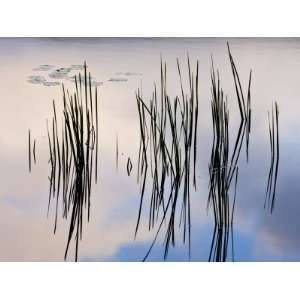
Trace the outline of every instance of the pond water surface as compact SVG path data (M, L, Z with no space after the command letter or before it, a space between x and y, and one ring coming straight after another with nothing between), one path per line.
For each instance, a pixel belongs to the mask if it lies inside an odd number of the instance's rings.
M79 246L79 261L142 261L155 236L155 231L147 231L148 207L145 203L138 235L134 238L140 198L140 186L137 182L137 166L140 136L138 111L135 92L142 87L144 99L151 99L154 81L160 85L160 58L167 63L167 88L170 96L180 95L180 83L177 69L176 58L180 61L184 85L188 86L187 52L194 70L199 59L199 108L197 162L197 190L191 189L191 261L208 261L214 227L212 211L206 208L209 189L209 165L212 145L211 84L210 72L212 55L215 68L219 70L221 85L228 97L230 144L232 150L239 127L240 118L226 42L228 41L243 87L247 87L250 68L252 72L251 95L252 114L248 164L246 160L246 150L243 144L238 164L239 170L233 228L234 261L300 261L300 117L300 39L267 39L183 38L0 38L0 105L0 261L63 261L68 231L68 221L58 217L57 232L53 235L55 209L52 202L48 219L47 213L49 182L49 156L46 121L52 114L52 100L55 99L58 112L62 107L62 83L70 90L74 90L73 76L82 70L85 60L92 77L92 87L97 86L99 95L99 144L98 183L93 186L91 196L91 217L89 222L83 221L83 236ZM280 154L274 210L272 214L264 206L271 157L269 136L268 113L276 100L279 107L279 132ZM182 242L182 236L178 228L175 247L170 248L167 261L189 261L188 246ZM164 235L160 234L148 261L164 261ZM28 128L36 142L36 155L37 163L32 165L31 173L28 172ZM129 177L125 168L130 157L133 168ZM117 135L119 151L118 170L115 161ZM67 260L74 260L73 245ZM228 261L232 259L231 241L228 252ZM145 197L146 204L150 195L147 189Z

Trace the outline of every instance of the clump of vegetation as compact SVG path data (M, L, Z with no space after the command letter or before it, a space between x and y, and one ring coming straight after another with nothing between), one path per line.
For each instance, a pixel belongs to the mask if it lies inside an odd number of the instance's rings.
M246 103L245 106L245 98L236 67L228 44L228 52L234 80L235 88L240 114L240 124L237 136L235 140L235 145L232 153L230 153L229 146L229 112L227 104L227 100L221 87L219 73L216 73L212 62L211 74L212 94L211 106L213 129L213 141L209 171L210 178L209 185L209 194L207 204L207 208L212 207L214 216L214 231L209 258L209 260L220 261L226 261L228 245L233 222L238 174L238 163L242 146L246 136L246 152L248 161L248 150L250 130L251 110L251 96L250 92L251 82L251 70L250 72ZM230 196L230 188L233 178L235 178L234 198L231 205Z
M63 108L57 115L55 102L53 99L53 114L50 131L47 124L51 171L49 179L49 194L48 213L51 199L56 199L54 233L56 232L58 215L58 203L61 195L63 210L63 218L70 219L65 258L66 260L70 243L75 234L75 259L77 262L78 256L78 244L82 237L82 226L84 210L87 210L87 219L89 222L90 216L92 180L92 176L97 184L98 154L98 101L97 86L92 93L91 75L87 73L87 67L84 63L84 75L75 76L75 92L68 92L62 84L63 98ZM58 117L61 117L61 128L59 128L58 121Z
M152 244L144 259L148 257L162 227L163 222L168 225L165 234L165 243L164 258L167 257L170 245L175 246L175 230L176 224L183 228L183 242L188 241L190 254L191 233L190 185L196 186L197 133L198 111L198 60L195 73L191 72L189 56L187 60L189 87L189 93L186 94L183 88L181 70L178 59L177 64L181 95L171 99L167 91L167 65L161 61L160 72L161 76L159 91L155 84L151 99L147 103L139 89L136 95L140 129L140 142L138 160L138 180L141 184L141 196L135 235L138 231L144 200L145 190L147 179L151 187L150 197L148 229L152 230L157 223L158 228Z

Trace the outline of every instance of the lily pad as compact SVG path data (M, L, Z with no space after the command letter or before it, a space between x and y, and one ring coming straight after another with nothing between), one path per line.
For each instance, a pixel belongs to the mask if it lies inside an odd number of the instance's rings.
M49 86L48 87L52 86L56 86L60 85L60 82L53 82L48 81L41 83L45 86Z
M79 65L74 64L76 65L72 65L69 67L73 70L83 70L84 68L84 66L82 65L77 64Z
M36 84L42 84L47 80L42 76L36 76L32 75L34 76L29 76L27 80L29 83Z
M129 76L142 76L142 73L132 72L117 72L116 75Z
M126 78L111 78L107 81L114 82L126 82L129 80Z
M54 68L54 65L44 64L42 65L41 65L33 69L35 71L48 71Z
M49 72L49 77L52 78L61 79L67 77L69 72L73 69L69 68L65 68L61 67L63 68L58 68L54 70L50 73Z

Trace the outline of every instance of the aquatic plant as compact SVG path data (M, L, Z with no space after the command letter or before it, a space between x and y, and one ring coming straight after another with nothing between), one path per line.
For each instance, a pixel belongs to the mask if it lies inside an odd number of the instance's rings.
M28 133L28 162L29 172L31 172L32 164L32 158L33 156L33 161L35 165L36 163L36 140L34 137L33 142L33 147L31 140L32 140L31 135L31 131L29 128Z
M130 175L133 167L130 157L128 157L127 164L126 169L127 167L127 173L129 177Z
M34 139L33 148L33 152L34 164L36 164L36 139Z
M28 160L29 172L31 172L31 133L29 128L28 133Z
M279 160L279 112L278 103L275 101L274 107L272 104L271 119L270 118L270 113L268 112L269 133L270 143L271 160L267 184L266 194L264 208L269 207L271 214L274 209L276 190L278 172Z
M119 158L119 152L118 137L118 133L116 136L116 170L118 170Z

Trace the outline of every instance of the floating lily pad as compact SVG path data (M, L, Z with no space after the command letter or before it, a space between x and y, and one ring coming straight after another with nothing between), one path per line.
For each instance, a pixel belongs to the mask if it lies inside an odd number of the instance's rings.
M126 82L129 80L126 78L111 78L107 81L114 82Z
M95 86L99 86L103 85L103 82L93 81L92 80L91 85L97 87Z
M42 83L44 86L49 86L47 87L54 86L60 85L60 82L52 82L48 81L47 83L47 81Z
M142 76L142 73L130 72L117 72L116 75L131 76Z
M65 79L72 81L73 82L75 82L75 77L77 78L77 82L79 82L79 76L77 75L72 75L74 76L69 76ZM82 75L81 78L82 83L84 83L84 79ZM91 81L95 81L95 78L93 77L91 77ZM89 81L89 77L87 77L87 81Z
M74 64L76 65L72 65L69 67L73 70L83 70L84 68L84 66L82 65L78 65Z
M42 76L29 76L27 80L29 83L36 84L42 84L47 80Z
M54 65L44 64L42 65L41 65L33 69L35 71L48 71L54 68Z
M63 68L58 68L52 71L49 75L50 78L57 78L55 79L59 78L59 79L67 77L68 73L73 69L69 68L65 68L61 67Z
M103 83L104 82L98 81L93 77L91 77L91 85L94 86L101 86ZM70 76L65 79L67 79L72 82L75 82L75 74L74 76ZM77 74L76 76L77 80L77 81L79 85L79 78ZM81 78L82 82L82 84L84 84L84 80L85 79ZM89 83L89 78L88 81Z

